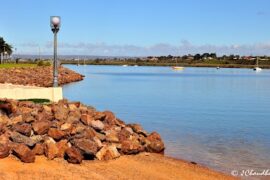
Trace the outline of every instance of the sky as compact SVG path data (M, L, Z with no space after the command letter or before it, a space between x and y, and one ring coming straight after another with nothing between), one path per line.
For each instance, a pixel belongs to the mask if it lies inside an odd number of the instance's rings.
M61 28L58 34L58 38L59 54L64 55L127 56L147 56L195 54L195 53L214 52L219 55L226 54L255 55L270 55L270 0L264 0L154 0L42 0L1 0L0 35L16 49L15 54L39 54L39 48L42 55L48 55L53 53L52 47L53 37L49 24L50 16L55 15L61 16Z

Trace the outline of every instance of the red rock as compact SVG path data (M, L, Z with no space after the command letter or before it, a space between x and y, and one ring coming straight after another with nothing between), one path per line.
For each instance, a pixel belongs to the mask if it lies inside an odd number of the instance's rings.
M65 132L55 128L50 128L48 132L48 135L53 138L53 139L58 140L62 139L66 134Z
M140 142L130 141L132 140L125 140L127 141L123 141L121 144L121 152L124 154L136 154L143 151L144 150L142 146L138 143Z
M71 147L67 149L65 153L66 157L67 157L67 161L74 164L80 164L82 162L83 158L83 157L80 153L80 152L77 148L73 147Z
M106 115L102 112L95 112L94 115L94 119L97 120L102 120L100 121L104 120L104 119Z
M47 133L50 127L50 123L51 125L50 121L45 121L45 120L43 121L37 121L32 124L34 132L39 135L43 135L43 134Z
M16 144L18 145L14 145L13 150L14 155L18 157L22 162L29 163L33 163L35 160L35 155L26 145L22 144Z
M72 142L72 144L82 152L82 154L93 156L97 153L98 149L98 145L93 141L88 139L74 139Z
M90 125L96 130L100 131L104 129L104 124L99 120L95 120L97 121L93 120L89 122L91 123L88 125Z
M54 105L52 106L52 110L54 114L54 117L59 120L62 121L62 120L66 120L68 116L69 110L66 106L67 105L59 104L58 105Z
M10 148L7 143L5 144L0 144L0 159L3 158L8 157L10 153Z
M44 150L45 154L46 157L50 160L55 159L53 158L57 157L58 153L58 149L55 143L54 143L48 142L50 143L46 143L45 146Z
M114 159L120 157L120 154L117 149L116 146L112 145L108 146L101 147L103 148L97 152L96 157L99 160L109 160Z
M23 135L15 131L13 132L11 132L10 137L11 138L13 142L18 143L22 143L28 146L32 146L31 147L35 145L36 143L34 140L29 137Z
M44 155L44 145L42 144L38 144L40 143L36 144L32 151L34 151L32 152L36 155Z
M146 144L146 150L149 152L159 153L163 153L165 148L164 144L159 134L155 132L151 133L146 139L149 141Z
M68 141L66 140L62 140L58 142L57 141L56 145L58 149L57 157L62 158L64 158L65 152L69 147L68 145Z
M91 121L94 121L94 118L91 116L87 114L82 114L81 117L81 121L86 125L90 125Z
M22 124L18 124L14 125L14 130L20 133L29 137L31 134L31 132L32 128L30 124L24 123Z
M115 125L117 121L115 115L110 111L106 111L102 112L105 114L105 119L104 120L107 124L111 125Z

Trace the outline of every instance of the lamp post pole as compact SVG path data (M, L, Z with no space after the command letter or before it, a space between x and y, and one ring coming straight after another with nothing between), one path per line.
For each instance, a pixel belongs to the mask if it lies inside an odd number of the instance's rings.
M53 87L58 87L58 70L57 49L57 34L60 28L60 17L58 16L52 16L51 19L51 27L54 34L54 51L53 68Z

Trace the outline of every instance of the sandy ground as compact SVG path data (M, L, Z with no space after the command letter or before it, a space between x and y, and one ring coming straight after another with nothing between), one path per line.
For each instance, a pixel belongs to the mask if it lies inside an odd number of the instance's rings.
M65 160L56 159L52 161L48 161L43 155L36 158L36 162L31 164L26 164L21 162L14 157L9 157L4 159L0 159L0 179L36 179L40 180L45 179L58 179L56 180L65 179L117 179L159 179L199 179L201 180L206 179L232 179L234 178L214 171L209 169L180 160L170 158L155 154L144 153L134 156L124 156L117 159L105 162L103 161L85 161L80 165L68 164Z

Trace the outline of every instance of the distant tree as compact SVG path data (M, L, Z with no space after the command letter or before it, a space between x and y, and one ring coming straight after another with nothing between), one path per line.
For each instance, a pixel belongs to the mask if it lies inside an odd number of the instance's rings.
M201 55L200 54L197 54L194 56L194 60L200 60L201 59Z
M209 56L214 59L218 58L217 57L216 53L211 53Z
M7 52L8 55L11 55L13 51L12 50L12 46L10 44L6 43L4 39L2 38L4 37L0 37L0 53L3 53L4 51Z

